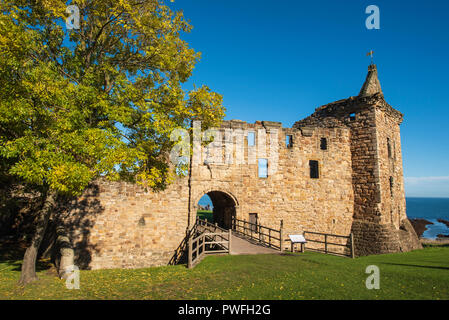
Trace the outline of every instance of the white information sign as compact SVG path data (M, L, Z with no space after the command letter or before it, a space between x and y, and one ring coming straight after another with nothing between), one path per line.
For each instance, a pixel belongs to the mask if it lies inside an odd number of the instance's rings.
M292 243L306 243L306 240L303 235L289 235L289 237Z

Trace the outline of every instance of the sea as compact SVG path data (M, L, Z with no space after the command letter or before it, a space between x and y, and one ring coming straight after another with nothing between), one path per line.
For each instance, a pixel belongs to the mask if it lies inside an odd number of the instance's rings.
M439 219L443 219L449 221L449 198L429 198L407 197L406 200L407 215L409 219L420 218L425 219L433 223L433 224L426 225L427 229L422 236L424 238L435 239L438 234L449 235L449 228L444 224L437 221Z

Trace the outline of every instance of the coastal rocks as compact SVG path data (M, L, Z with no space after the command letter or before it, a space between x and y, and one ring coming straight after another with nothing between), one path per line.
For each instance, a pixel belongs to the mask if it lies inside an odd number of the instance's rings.
M426 230L428 229L426 225L433 225L434 223L425 219L415 218L416 219L411 219L410 221L413 226L414 230L415 230L418 237L421 238ZM449 238L449 235L445 234L438 234L436 239L445 239ZM442 219L437 219L438 222L444 224L449 228L449 221Z
M438 219L437 221L444 224L449 228L449 221L442 219Z
M421 238L423 234L427 229L426 225L433 224L433 223L425 219L421 219L417 218L415 219L411 219L410 221L418 237Z
M416 233L409 219L408 218L401 221L400 229L396 232L398 232L400 247L401 252L405 252L420 249L422 249L422 246Z
M445 234L438 234L437 237L439 239L449 239L449 235ZM438 219L437 221L444 224L449 228L449 221L442 219Z

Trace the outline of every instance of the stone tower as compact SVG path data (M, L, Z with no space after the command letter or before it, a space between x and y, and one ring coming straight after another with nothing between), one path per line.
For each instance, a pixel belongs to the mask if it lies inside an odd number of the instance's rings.
M401 146L400 125L403 119L403 115L388 104L385 100L378 77L376 65L369 65L368 74L352 111L351 124L352 132L351 145L353 169L353 182L355 198L354 205L354 218L352 230L355 236L358 255L404 251L420 248L421 246L414 230L406 216L406 209Z
M400 131L400 125L403 120L403 115L388 104L385 100L378 77L376 65L372 64L368 68L368 74L358 96L334 102L318 108L313 115L295 124L296 127L308 126L345 127L350 127L350 141L352 168L352 181L354 196L354 205L352 231L355 239L356 255L365 255L413 250L421 247L415 232L406 215L406 208L404 186Z

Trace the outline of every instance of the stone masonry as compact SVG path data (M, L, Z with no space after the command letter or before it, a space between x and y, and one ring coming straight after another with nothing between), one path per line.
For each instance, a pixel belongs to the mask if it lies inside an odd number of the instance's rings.
M64 220L74 246L78 265L85 268L133 268L166 265L184 239L187 228L194 224L199 199L207 193L213 202L215 219L222 227L230 228L232 216L247 220L257 217L258 223L277 229L283 219L285 235L309 231L354 236L356 256L414 250L421 247L406 215L400 132L403 115L385 101L377 74L376 66L370 64L366 80L358 96L334 102L318 108L311 116L295 123L292 128L283 128L279 122L257 121L253 124L236 120L224 121L219 131L221 140L234 143L241 138L241 157L237 156L237 147L225 153L224 148L198 147L199 161L193 161L190 185L188 178L181 178L162 192L146 192L137 185L98 181L67 208ZM259 177L258 159L264 159L268 162L267 177ZM317 164L317 178L312 173L313 163ZM254 134L254 145L250 144L249 134ZM290 136L290 144L286 145L286 136ZM233 160L226 159L226 154L233 156ZM210 151L216 152L211 158Z

